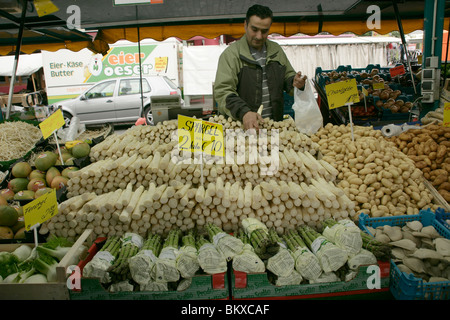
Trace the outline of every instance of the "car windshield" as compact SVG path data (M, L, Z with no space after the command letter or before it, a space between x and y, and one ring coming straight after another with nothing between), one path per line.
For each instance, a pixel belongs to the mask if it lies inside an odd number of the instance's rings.
M140 93L140 79L124 79L126 80L121 80L119 86L119 95L123 95L138 94ZM142 83L143 91L144 93L149 92L151 91L150 87L146 79L142 79Z
M171 88L172 89L177 90L178 88L170 79L164 76L165 77L163 77L166 82Z
M86 98L89 99L104 97L109 97L113 96L116 81L108 81L99 84L90 89L85 95Z

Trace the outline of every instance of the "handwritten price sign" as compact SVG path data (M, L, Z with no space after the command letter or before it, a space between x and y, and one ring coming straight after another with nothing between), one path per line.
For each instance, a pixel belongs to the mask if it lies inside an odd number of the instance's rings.
M406 73L406 71L404 67L404 65L399 65L399 66L391 68L389 70L391 77L396 77L394 76L402 75Z
M42 134L44 139L46 139L56 130L62 127L65 123L65 122L61 109L58 109L46 119L40 123L39 124Z
M195 152L202 152L211 155L224 157L225 152L224 143L223 127L222 125L185 116L179 115L178 118L178 145L180 150Z
M445 103L444 108L444 113L443 126L448 127L450 127L450 103Z
M46 193L35 200L27 204L23 208L24 217L25 223L25 228L29 231L34 225L43 223L54 216L58 213L58 207L56 195L56 189L54 189L50 192Z
M325 88L327 96L328 101L329 109L332 109L344 106L348 103L356 103L360 101L357 86L356 79L349 79L351 80L342 81L327 85Z

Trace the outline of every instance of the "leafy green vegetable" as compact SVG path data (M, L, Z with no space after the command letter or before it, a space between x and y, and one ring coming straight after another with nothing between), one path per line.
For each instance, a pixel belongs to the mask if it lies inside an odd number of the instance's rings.
M45 275L46 275L48 282L55 282L56 280L56 267L58 263L58 261L53 257L45 253L40 252L37 257L34 261L34 268L41 273Z
M0 276L4 279L10 275L19 271L17 265L19 261L17 257L11 253L7 252L0 252Z

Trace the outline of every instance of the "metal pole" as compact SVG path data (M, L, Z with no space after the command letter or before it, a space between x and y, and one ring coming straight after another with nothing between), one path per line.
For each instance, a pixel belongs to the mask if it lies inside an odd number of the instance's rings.
M142 71L141 55L140 36L140 29L138 24L137 26L138 44L139 63L139 67L140 83L141 104L141 110L144 111L144 103L143 90ZM136 20L138 20L138 8L136 5Z
M11 81L9 91L8 101L6 113L6 119L9 119L10 115L10 110L11 108L14 91L14 87L16 76L17 67L20 54L21 44L22 42L23 32L25 21L27 5L27 1L25 0L21 0L22 6L22 10L19 30L16 47L15 56L12 73Z
M403 48L405 52L407 60L408 67L411 75L412 84L414 89L415 94L417 94L415 83L411 66L410 57L407 50L405 37L404 32L401 21L398 8L396 2L396 0L392 0L393 6L395 11L396 19L398 24L399 30L401 36Z

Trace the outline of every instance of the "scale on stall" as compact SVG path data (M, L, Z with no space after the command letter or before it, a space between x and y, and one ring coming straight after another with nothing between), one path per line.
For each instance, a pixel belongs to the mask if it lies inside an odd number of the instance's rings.
M201 119L203 116L203 108L183 108L181 105L181 100L180 96L173 95L175 96L152 96L152 110L153 120L154 124L167 120L177 119L177 115L183 115L192 117L196 117Z

